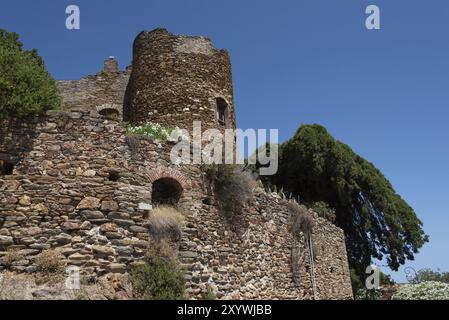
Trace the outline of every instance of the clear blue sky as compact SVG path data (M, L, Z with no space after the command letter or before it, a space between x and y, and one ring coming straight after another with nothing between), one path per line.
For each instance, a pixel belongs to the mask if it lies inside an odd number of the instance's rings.
M324 125L338 139L348 144L358 153L375 164L389 178L396 189L414 208L423 222L431 241L422 250L415 262L406 264L417 269L425 267L438 268L449 271L449 125L449 2L445 0L387 0L326 0L289 1L195 0L188 1L154 0L139 1L97 0L93 1L3 0L0 6L0 27L19 33L27 48L38 48L52 74L58 79L75 79L99 71L105 57L115 55L123 68L130 63L132 41L139 31L163 26L173 33L210 36L217 47L228 49L232 57L238 125L242 128L279 128L281 141L290 138L301 123L318 123ZM381 31L369 31L364 28L365 9L368 4L377 4L381 10ZM81 10L81 31L68 31L65 27L65 7L70 4L78 4ZM403 271L394 275L396 279L404 281Z

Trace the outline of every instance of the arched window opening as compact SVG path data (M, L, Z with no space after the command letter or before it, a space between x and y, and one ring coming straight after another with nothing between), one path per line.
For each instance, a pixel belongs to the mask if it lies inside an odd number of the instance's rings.
M12 163L2 160L0 160L0 175L4 176L7 175L11 175L13 174L14 166Z
M108 118L114 119L118 119L120 118L120 114L118 110L111 108L106 108L100 111L99 110L99 114Z
M217 98L216 100L217 116L218 122L221 126L226 127L228 126L229 113L229 109L228 105L225 100L221 98Z
M152 190L152 199L153 205L167 205L176 206L180 200L183 190L181 184L176 180L172 178L162 178L157 180L153 183Z

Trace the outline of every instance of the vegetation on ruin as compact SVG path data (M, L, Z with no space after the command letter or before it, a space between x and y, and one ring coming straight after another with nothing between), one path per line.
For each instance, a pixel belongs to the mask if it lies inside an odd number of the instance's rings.
M226 218L231 219L241 215L244 206L252 197L252 192L256 184L253 174L243 166L222 164L213 164L208 167L206 175L213 187L213 191L220 211Z
M298 236L302 233L307 237L311 234L314 225L314 221L312 216L309 211L306 207L297 203L298 202L291 200L288 204L288 208L290 213L291 221L291 230L294 235Z
M24 115L38 113L48 110L60 107L60 98L56 82L47 71L43 60L35 49L28 51L23 49L23 45L19 40L19 35L2 29L0 29L0 116L13 115Z
M149 231L153 238L159 240L166 239L170 239L175 241L180 239L181 235L182 227L184 223L184 216L173 207L171 206L158 206L152 210L149 218L148 223Z
M310 205L310 209L315 212L321 217L333 223L335 223L336 217L336 213L334 209L330 207L327 203L320 201L318 202L313 203Z
M167 127L162 125L158 123L147 123L136 126L126 122L122 123L128 133L133 135L140 136L153 140L160 140L164 141L168 140L177 133L178 129Z
M151 248L145 257L144 263L133 267L130 273L130 278L135 292L138 298L145 300L179 300L184 298L185 284L184 273L175 257L175 254L167 243L163 242L158 242Z
M65 258L58 250L44 250L36 257L35 264L38 271L44 273L48 274L60 272L63 272L65 266L64 262Z
M323 202L335 210L335 223L344 230L350 265L360 275L364 274L365 269L373 259L385 259L392 270L396 270L408 260L413 260L416 253L429 240L422 228L422 223L417 217L414 211L396 192L391 184L375 166L352 151L350 147L334 139L323 126L316 125L304 125L299 128L294 137L280 146L279 153L279 172L270 178L269 183L283 188L284 192L291 193L305 204Z

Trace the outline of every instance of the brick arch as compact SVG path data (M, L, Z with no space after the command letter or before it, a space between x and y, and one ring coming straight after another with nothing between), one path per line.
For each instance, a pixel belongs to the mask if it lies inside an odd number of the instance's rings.
M117 111L121 116L122 114L122 108L117 104L105 104L97 106L96 105L96 110L99 114L101 111L108 110L113 110Z
M192 186L191 181L180 172L178 170L167 167L158 167L150 172L149 176L149 180L152 184L153 183L158 180L164 178L171 178L179 182L183 189L188 189Z

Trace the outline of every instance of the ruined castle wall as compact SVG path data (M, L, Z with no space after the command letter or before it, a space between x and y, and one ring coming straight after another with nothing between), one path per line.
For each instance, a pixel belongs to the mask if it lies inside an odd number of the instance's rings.
M203 130L211 128L223 129L217 118L217 98L221 98L228 104L228 128L236 128L235 120L232 81L231 63L228 53L224 50L216 50L209 39L202 37L175 36L164 29L158 29L151 32L143 32L135 39L133 51L133 70L125 97L124 116L125 120L135 123L155 122L174 127L191 130L193 121L202 121Z
M58 248L65 257L67 264L81 267L83 274L123 273L142 258L152 241L146 220L148 212L140 209L140 204L151 204L152 183L162 177L168 176L178 180L184 191L178 207L186 219L179 245L179 258L186 271L188 293L191 298L202 298L211 287L220 298L312 299L310 268L304 240L294 238L289 230L289 219L285 201L274 195L256 189L253 201L245 210L241 223L234 225L226 220L213 205L207 205L202 201L207 195L204 185L204 173L200 166L190 165L177 166L170 163L169 154L173 144L127 137L119 123L100 116L95 112L73 111L69 112L51 112L34 124L32 144L15 168L14 175L0 177L0 271L7 268L4 258L8 250L17 249L24 257L7 267L14 272L36 272L35 257L42 250ZM318 253L315 262L318 299L346 299L352 296L343 234L341 230L323 219L317 218L313 238ZM293 250L298 255L299 269L292 268ZM118 172L119 181L108 181L110 172Z
M312 280L309 256L304 237L296 239L290 231L290 219L286 200L281 199L277 194L268 194L261 190L256 190L253 200L245 210L243 220L239 222L239 230L234 230L233 226L228 224L216 208L204 207L194 219L188 232L190 241L184 241L182 255L189 262L193 263L189 291L196 295L208 281L218 293L218 298L235 299L313 299ZM313 231L314 245L316 254L315 261L315 275L317 290L317 299L353 299L343 231L315 214L315 225ZM294 254L298 255L298 270L294 270ZM297 281L293 281L295 272Z
M113 109L118 111L120 115L122 114L125 91L128 83L131 71L129 68L124 71L118 71L117 60L110 58L105 61L104 69L97 74L85 77L79 80L66 80L58 81L58 85L62 99L62 107L64 110L77 109L91 110L92 109L99 111L106 109Z

